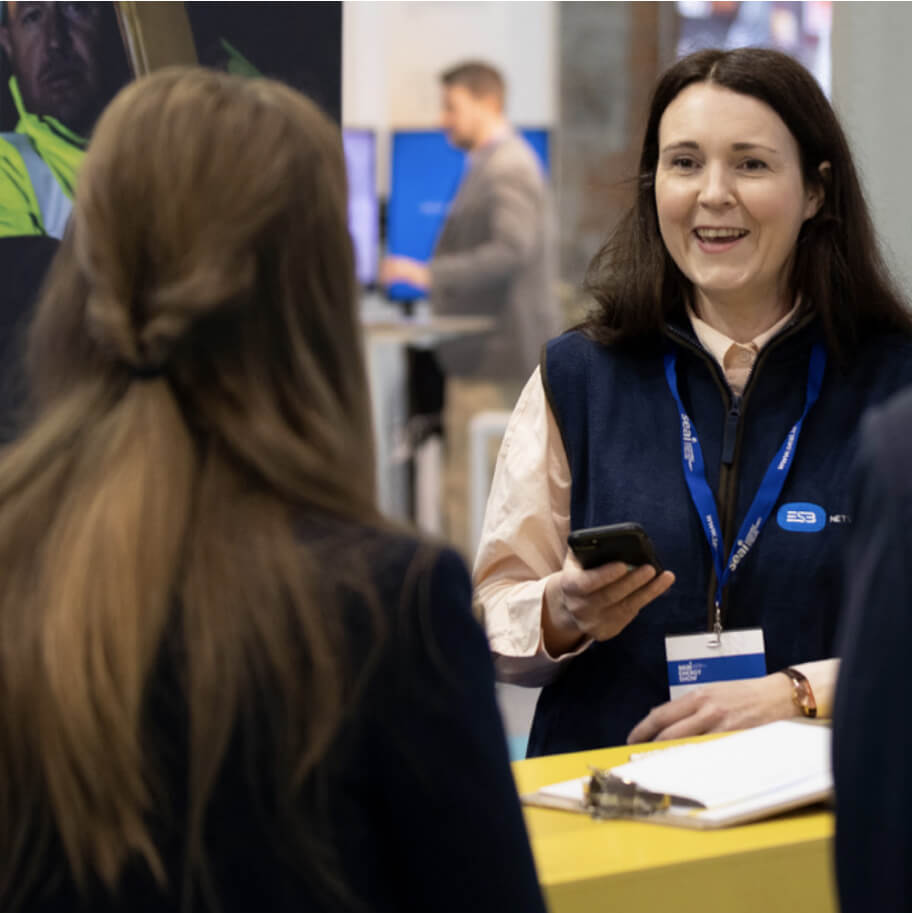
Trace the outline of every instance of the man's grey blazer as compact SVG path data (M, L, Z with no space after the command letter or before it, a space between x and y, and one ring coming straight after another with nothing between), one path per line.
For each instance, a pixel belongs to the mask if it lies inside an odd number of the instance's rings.
M438 315L488 315L496 320L494 332L444 342L436 349L446 375L479 379L525 381L537 364L542 344L560 331L559 311L554 288L553 219L551 201L543 171L532 148L512 130L503 138L473 153L471 166L452 203L431 261L431 308Z

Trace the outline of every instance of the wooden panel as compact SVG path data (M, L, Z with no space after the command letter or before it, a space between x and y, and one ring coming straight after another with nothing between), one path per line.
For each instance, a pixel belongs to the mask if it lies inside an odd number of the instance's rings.
M125 45L133 72L138 77L171 65L197 65L197 55L189 22L184 4L179 2L162 2L151 0L151 2L117 2L116 7Z

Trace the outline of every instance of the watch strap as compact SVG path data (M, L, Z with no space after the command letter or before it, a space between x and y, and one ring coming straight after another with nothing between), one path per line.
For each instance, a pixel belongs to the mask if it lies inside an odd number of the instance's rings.
M814 718L817 716L817 704L809 681L803 673L792 667L779 670L790 679L792 684L792 701L804 717Z

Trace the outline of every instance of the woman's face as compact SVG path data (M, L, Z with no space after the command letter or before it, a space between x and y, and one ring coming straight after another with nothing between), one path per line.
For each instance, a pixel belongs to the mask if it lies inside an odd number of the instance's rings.
M816 213L822 203L822 190L805 187L796 140L774 110L758 99L707 82L688 85L666 108L659 123L659 152L655 188L660 233L672 259L694 286L698 311L707 304L717 307L768 307L772 313L786 309L794 302L786 301L788 270L802 223Z

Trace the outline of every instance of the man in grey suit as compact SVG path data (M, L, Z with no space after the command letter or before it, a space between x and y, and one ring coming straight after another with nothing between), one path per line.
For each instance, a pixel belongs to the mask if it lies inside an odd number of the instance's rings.
M550 196L541 166L532 148L509 126L504 114L504 82L498 71L485 63L470 62L448 69L442 76L442 121L450 142L468 152L467 172L452 203L429 265L403 257L388 257L381 267L381 281L387 284L402 281L427 290L434 315L487 315L495 320L492 332L441 343L436 352L446 376L445 424L447 439L445 510L449 537L454 544L468 551L465 511L465 492L467 424L474 413L491 409L510 409L538 361L540 346L561 329L554 289L552 219Z

